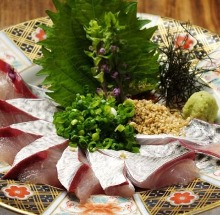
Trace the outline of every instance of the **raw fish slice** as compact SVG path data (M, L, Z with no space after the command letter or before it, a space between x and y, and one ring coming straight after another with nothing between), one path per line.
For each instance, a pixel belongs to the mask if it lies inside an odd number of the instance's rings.
M48 184L59 188L63 188L63 187L58 179L56 166L57 162L60 158L64 150L68 145L68 140L65 139L56 135L49 135L38 139L28 145L20 150L15 157L14 162L11 169L5 174L4 179L17 179L21 181L26 182L41 184Z
M102 151L98 151L90 153L89 151L87 156L93 170L101 185L103 189L107 195L117 195L125 197L130 197L134 194L135 190L131 183L128 182L130 181L126 178L126 174L124 160L119 157L112 157L102 153Z
M201 141L199 139L195 139L192 137L176 136L167 134L149 135L141 134L137 134L136 137L137 142L142 146L145 145L164 145L168 144L172 142L178 142L182 141L192 143Z
M7 103L20 110L21 110L26 113L29 114L34 117L51 122L53 121L53 116L54 114L57 110L56 106L51 100L47 99L32 99L18 98L16 99L6 100Z
M171 159L162 165L161 166L157 165L153 172L146 167L148 165L150 166L154 164L159 161L158 160L147 162L147 165L143 165L142 162L142 167L138 168L133 165L132 159L128 159L126 163L128 170L128 177L136 187L151 189L156 189L172 185L185 185L194 180L194 179L199 177L199 171L194 161L195 155L192 151L176 158ZM138 165L141 165L140 161ZM143 163L144 161L146 159L143 159ZM162 164L160 160L159 163Z
M13 124L9 126L10 128L19 130L23 132L29 133L37 135L42 135L40 136L56 134L56 129L53 123L51 122L46 121L42 120L36 120L34 121L23 122L19 123Z
M12 125L8 127L0 128L0 161L4 161L9 164L12 165L15 156L18 152L20 150L25 146L29 144L39 138L45 135L51 134L55 134L56 132L55 128L53 124L49 122L41 120L35 120L37 121L32 121L28 122L13 124Z
M187 150L178 142L180 141L173 141L168 144L168 143L164 145L156 145L158 144L150 145L141 145L140 148L140 155L155 158L160 158L167 157L171 155L171 157L173 153L180 153L181 151L184 152L184 151L187 152Z
M76 189L75 190L75 194L80 201L80 203L85 203L90 196L93 195L100 194L104 194L104 192L99 182L99 181L95 175L92 169L90 167L85 173L82 179L79 183Z
M211 124L201 120L195 119L194 119L184 128L182 134L183 132L184 137L189 138L193 138L194 140L198 140L199 144L202 145L220 144L220 125L216 124Z
M10 65L5 62L1 60L0 61L0 90L1 94L0 95L0 99L4 100L8 99L17 98L37 98L31 91L27 86L20 76Z
M183 142L182 140L181 144L185 147L198 153L201 153L206 155L213 156L217 158L220 158L220 144L215 144L206 146L195 143Z
M195 155L194 152L188 152L183 148L179 148L177 151L175 147L172 147L174 151L169 152L167 156L157 156L159 155L154 156L151 149L151 156L142 156L142 155L125 151L101 150L105 154L113 157L124 158L126 168L128 177L131 180L132 184L138 187L143 188L151 189L155 188L159 188L162 186L167 186L171 184L180 184L189 182L198 177L198 172L194 162ZM184 174L178 173L182 177L175 177L171 172L178 172L180 163L187 161L187 165L186 165L184 170L189 172L189 174L185 176ZM167 181L165 181L164 178L166 175L170 179ZM172 178L168 176L172 175Z
M24 112L23 111L16 108L5 101L1 100L0 101L0 127L6 127L11 125L11 124L23 122L32 121L38 119L35 117L31 116L31 115Z
M127 177L127 180L128 184L127 184L116 186L109 187L105 189L105 194L111 196L119 196L127 198L129 198L133 196L135 192L135 189L133 185L129 179Z
M190 124L183 129L183 133L188 139L192 138L193 142L185 141L180 141L181 144L185 147L198 153L202 153L203 154L220 158L220 125L216 124L210 124L204 121L195 119L196 120L192 120Z
M180 136L176 136L167 134L151 135L138 134L137 133L136 138L140 145L160 145L169 143L174 141L178 141L185 142L191 144L197 144L205 146L213 144L219 144L220 142L220 125L216 124L211 124L201 120L195 119L194 119L190 121L190 123L181 131L182 135Z
M0 131L0 161L3 161L9 164L11 166L17 153L24 147L37 139L41 137L41 136L29 133L26 133L19 130L8 127L6 128L1 128Z
M45 120L51 122L53 121L53 115L56 110L56 108L49 100L43 99L28 99L18 98L20 99L5 100L7 101L0 100L0 116L1 120L0 123L0 127L6 127L12 124L23 122L31 121L39 119Z
M81 162L79 159L79 151L77 147L74 152L72 149L71 151L69 147L67 147L64 151L61 157L57 163L58 178L63 186L70 192L75 192L75 190L79 183L82 179L83 175L87 172L90 167L86 164Z
M82 152L77 147L75 150L71 150L71 148L67 147L64 151L62 155L57 164L58 179L59 179L61 183L67 190L67 191L75 193L75 194L79 199L81 203L83 203L93 194L98 194L103 193L103 191L98 180L94 174Z

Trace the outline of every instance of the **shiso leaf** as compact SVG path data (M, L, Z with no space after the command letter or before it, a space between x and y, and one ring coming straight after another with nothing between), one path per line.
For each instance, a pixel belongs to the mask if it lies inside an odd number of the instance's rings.
M89 25L90 20L102 20L107 12L118 13L118 17L120 24L126 26L126 30L122 32L119 36L126 39L126 46L121 52L120 56L123 62L126 62L128 66L127 68L132 80L132 84L128 83L123 83L128 93L134 92L139 93L138 87L145 79L146 83L141 86L148 86L144 90L154 89L157 83L158 69L158 56L156 52L157 45L151 42L150 39L155 31L156 27L140 30L143 26L149 22L148 20L141 20L137 19L137 3L133 1L113 0L109 1L103 0L53 0L57 12L46 11L54 25L43 27L47 35L47 39L40 42L39 44L42 45L42 50L43 56L35 62L44 68L37 75L47 75L43 84L48 84L50 92L49 96L62 106L69 106L75 97L76 93L85 94L85 89L89 92L95 92L100 85L99 81L94 78L91 69L94 65L92 59L87 56L85 52L91 44L86 35L84 27Z

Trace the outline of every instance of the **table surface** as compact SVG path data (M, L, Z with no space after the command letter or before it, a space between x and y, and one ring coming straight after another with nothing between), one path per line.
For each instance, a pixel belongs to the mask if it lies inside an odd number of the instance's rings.
M207 29L220 35L220 12L220 0L183 0L185 1L177 0L138 0L138 12L147 13L168 17L184 21L188 21L194 25L197 25ZM51 10L55 11L55 8L51 0L39 0L35 1L29 0L0 0L0 29L25 21L36 18L41 17L46 15L45 10Z

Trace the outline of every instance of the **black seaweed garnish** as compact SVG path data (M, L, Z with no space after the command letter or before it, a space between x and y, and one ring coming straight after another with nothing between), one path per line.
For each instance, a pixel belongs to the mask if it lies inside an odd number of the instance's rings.
M170 33L168 29L166 37L167 41L167 45L160 46L159 51L161 52L160 65L160 80L158 86L159 95L159 100L164 100L166 106L170 107L181 108L192 94L201 90L207 85L198 77L203 73L207 71L207 69L199 68L196 67L196 63L200 60L205 59L211 60L208 55L204 48L202 43L192 36L191 31L189 24L182 24L182 30L175 33ZM189 38L193 39L197 43L192 45L192 47L186 47ZM177 36L185 34L182 40L182 43L177 44Z

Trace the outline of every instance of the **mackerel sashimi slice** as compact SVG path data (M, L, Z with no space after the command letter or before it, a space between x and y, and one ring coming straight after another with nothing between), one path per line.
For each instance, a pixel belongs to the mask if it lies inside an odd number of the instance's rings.
M8 128L20 130L20 131L37 135L41 135L42 136L47 135L51 135L56 134L56 129L53 123L43 120L34 120L36 121L31 121L18 123L10 125Z
M4 100L8 99L19 98L37 98L31 91L26 84L22 79L20 75L8 64L0 59L0 90L1 94L0 95L0 99Z
M102 187L105 192L105 194L110 195L117 195L125 197L130 197L134 194L135 190L133 186L126 177L126 172L124 162L124 160L119 157L113 156L109 156L105 154L104 155L101 151L98 151L94 152L88 152L87 156L92 168Z
M53 124L49 122L42 120L38 120L34 121L31 121L22 123L12 124L12 125L8 127L0 128L0 161L4 161L10 165L12 165L14 158L16 155L21 149L37 139L45 135L51 134L55 134L56 131Z
M189 125L185 127L182 131L182 136L175 136L167 134L155 135L148 135L138 134L136 137L139 144L143 146L146 145L153 145L168 144L168 143L177 141L184 147L188 149L198 153L202 153L207 155L216 157L220 158L220 125L216 124L210 124L204 121L196 119L194 119L190 121Z
M56 166L57 162L60 158L64 150L68 145L68 140L65 139L56 135L47 135L40 138L31 143L20 150L15 157L14 162L10 170L5 174L4 179L17 179L23 182L29 182L39 184L48 184L59 188L63 188L63 187L58 179Z
M194 161L195 157L195 152L189 152L182 147L181 149L177 144L176 150L174 146L173 148L174 150L166 156L157 156L152 153L150 156L146 156L139 154L132 153L125 151L102 150L102 152L109 156L121 158L124 158L125 168L126 166L127 177L131 180L132 184L136 186L141 188L154 189L176 184L185 184L189 182L198 177L198 170L196 166Z
M7 163L11 166L17 153L24 147L42 136L40 136L37 135L28 133L15 129L8 127L6 128L0 128L0 161L2 161Z
M57 166L58 178L63 186L65 187L67 191L75 193L75 194L79 199L81 203L85 202L92 194L98 194L103 193L103 191L98 180L90 167L86 158L82 152L79 148L75 148L73 151L70 147L67 147L64 151L61 157L57 163Z
M17 99L13 99L4 101L0 99L0 119L1 117L0 127L4 127L8 126L12 124L23 122L31 121L39 119L45 120L51 122L52 122L53 118L53 115L56 110L56 108L53 104L53 103L48 100L44 99L25 99L19 98Z
M185 147L196 152L203 153L203 154L220 158L220 125L216 124L210 124L204 121L195 119L197 120L190 121L192 122L189 125L185 127L184 131L183 131L187 139L188 138L194 138L192 139L196 141L191 142L185 141L180 141L181 144Z

